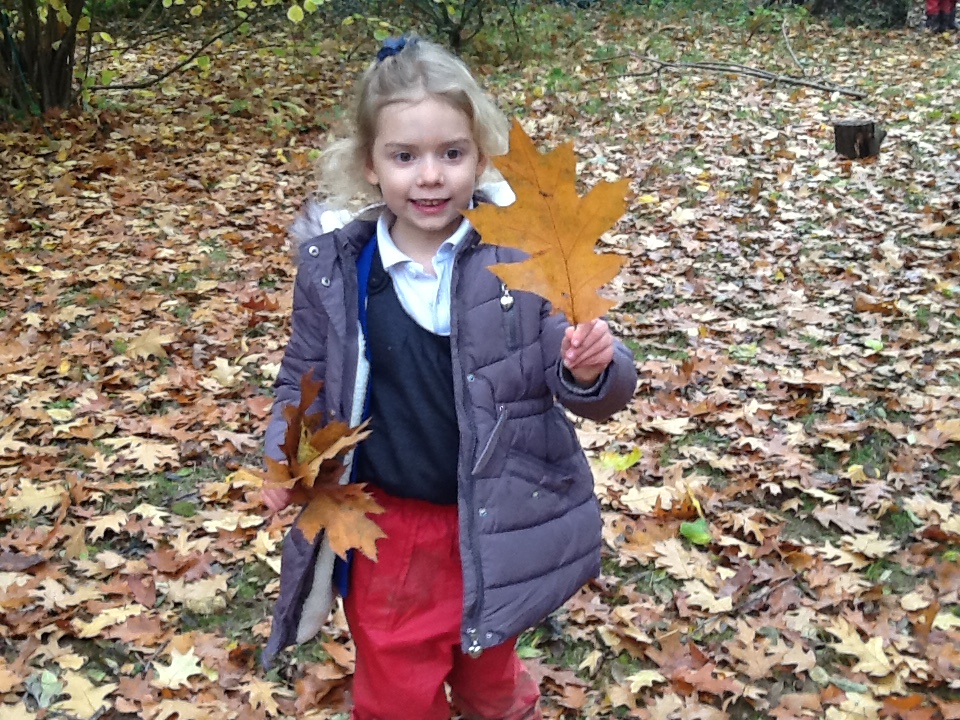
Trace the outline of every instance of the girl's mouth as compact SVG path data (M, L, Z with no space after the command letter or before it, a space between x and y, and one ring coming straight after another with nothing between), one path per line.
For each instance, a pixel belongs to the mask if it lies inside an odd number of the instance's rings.
M418 211L427 214L435 214L440 212L445 208L449 201L445 199L441 200L412 200L411 202Z

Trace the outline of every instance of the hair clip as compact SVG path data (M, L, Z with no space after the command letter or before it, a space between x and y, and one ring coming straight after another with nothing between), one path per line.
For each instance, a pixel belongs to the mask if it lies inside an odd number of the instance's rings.
M409 39L403 37L392 37L385 40L381 48L377 53L376 58L377 64L388 58L398 54L408 45L414 45L417 40L416 36Z

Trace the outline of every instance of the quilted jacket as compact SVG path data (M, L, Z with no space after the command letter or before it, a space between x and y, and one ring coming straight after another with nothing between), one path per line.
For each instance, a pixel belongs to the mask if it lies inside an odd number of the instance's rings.
M517 250L484 244L474 231L457 248L452 283L451 346L456 408L461 438L458 467L460 537L464 584L464 601L461 640L464 651L475 655L538 623L600 571L601 521L590 468L565 410L596 421L605 419L628 404L636 387L636 372L631 353L618 341L613 362L590 395L580 394L560 379L559 349L567 321L536 294L508 291L486 266L523 259ZM295 288L291 335L276 383L276 402L265 440L265 454L279 460L285 424L280 408L299 401L299 380L309 369L325 383L312 412L323 410L329 418L357 422L365 386L362 335L358 318L358 254L375 237L375 222L357 221L302 244ZM307 596L328 593L332 557L319 538L306 538L294 529L284 541L280 596L275 609L273 633L264 655L265 665L280 648L314 634L326 619L330 602L312 603Z

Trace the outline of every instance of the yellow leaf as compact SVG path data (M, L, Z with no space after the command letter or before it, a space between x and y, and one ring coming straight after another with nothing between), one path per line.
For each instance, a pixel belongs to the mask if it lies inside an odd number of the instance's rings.
M20 492L9 500L7 507L14 512L25 511L31 515L36 515L42 511L49 511L58 506L65 498L64 489L59 483L36 485L32 479L24 478L20 487Z
M0 694L6 694L18 688L22 685L23 681L20 675L9 669L6 660L0 658Z
M347 549L355 548L374 561L377 556L375 541L386 536L376 523L366 516L384 512L383 508L364 490L362 484L326 486L311 500L303 512L297 519L296 524L307 538L314 539L322 529L327 532L331 547L340 557L345 558Z
M271 716L275 716L279 714L279 707L273 696L276 694L289 694L283 688L274 683L254 677L241 689L249 694L249 704L255 710L262 708L267 715Z
M596 672L599 663L603 658L603 653L595 649L588 653L578 667L579 670L588 670L591 674Z
M215 370L210 372L210 376L218 382L222 387L229 388L235 386L242 380L243 374L243 368L231 365L228 360L221 358L214 359Z
M853 656L858 658L858 662L854 667L855 671L863 672L876 677L884 677L894 671L883 649L883 637L875 636L865 643L860 637L855 627L842 618L838 618L833 624L824 628L842 641L838 643L831 643L830 646L840 653Z
M901 606L906 610L911 612L923 609L929 606L931 601L923 596L920 592L914 591L904 595L900 599Z
M516 120L510 134L510 152L494 161L516 195L517 200L506 208L487 204L464 213L487 243L515 248L530 255L528 259L514 263L493 265L489 269L511 288L533 292L547 299L556 311L563 312L571 323L577 324L599 317L615 303L600 296L597 291L617 275L624 261L618 255L597 255L594 248L599 237L613 226L625 211L628 181L600 182L582 199L576 192L576 161L572 144L566 143L543 156Z
M219 574L193 582L188 582L178 579L170 580L167 589L167 599L174 603L181 604L190 611L200 615L210 615L224 610L228 604L226 594L228 589L226 576Z
M960 628L960 616L955 615L949 611L942 611L938 613L933 622L933 627L942 630L946 630Z
M24 703L22 702L15 705L0 704L0 720L35 720L37 716L34 712L28 710Z
M629 676L625 679L629 684L630 692L636 693L645 688L651 687L658 683L668 682L666 679L659 671L647 669L649 670L642 670L634 674Z
M287 15L288 19L295 23L299 23L303 21L304 17L304 13L302 8L298 5L295 4L288 9Z
M683 589L688 595L687 603L692 606L701 608L713 614L729 612L733 609L732 597L717 598L700 580L692 580L685 583Z
M61 423L68 422L73 419L73 414L69 409L59 408L51 408L46 411L49 417L56 422Z
M141 614L147 609L138 603L125 606L112 608L100 612L89 623L76 618L70 623L77 633L77 637L84 638L92 638L98 636L105 628L122 623L130 617Z
M162 346L171 343L175 338L171 335L162 334L156 330L151 329L145 331L131 340L128 345L125 354L130 357L146 359L152 355L159 358L166 358L167 354Z
M106 702L106 697L119 686L115 683L107 684L99 687L95 686L81 674L69 671L63 676L64 686L62 693L70 696L70 698L52 705L53 710L69 713L80 720L92 720L99 715L101 709L113 707L111 703Z
M171 651L171 665L165 665L155 662L153 664L156 674L150 684L156 687L176 690L181 687L189 686L189 678L204 674L199 659L192 648L186 653L182 653L175 649Z
M676 495L672 489L661 486L632 486L619 500L631 511L637 513L650 513L656 508L658 502L663 509L667 510L671 508Z
M641 427L646 430L655 429L670 435L683 435L688 431L693 423L691 418L676 417L678 418L658 418L642 424Z
M151 716L151 720L218 720L223 717L222 708L217 704L215 710L211 709L210 703L205 706L198 705L196 700L161 699L154 712Z
M946 436L948 440L955 442L960 442L960 419L950 419L935 422L935 428Z

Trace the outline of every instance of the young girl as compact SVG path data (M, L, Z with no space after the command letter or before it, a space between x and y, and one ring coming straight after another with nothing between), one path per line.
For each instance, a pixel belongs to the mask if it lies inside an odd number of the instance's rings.
M539 718L539 690L514 651L515 637L561 605L600 569L601 521L589 466L563 408L599 421L627 405L637 382L632 356L600 320L572 327L539 296L507 289L486 267L523 258L520 252L484 243L460 212L485 199L475 189L492 156L506 151L507 123L461 61L434 44L413 38L388 42L359 82L352 137L327 153L326 178L340 184L347 196L357 188L382 201L375 220L356 220L301 245L291 336L276 384L277 398L265 442L265 454L279 460L285 422L280 408L298 401L301 376L310 370L325 383L313 411L354 424L369 416L371 433L352 458L351 478L366 483L386 512L374 518L387 535L377 543L378 562L353 555L344 606L356 650L352 717L357 720L436 720L450 718L446 685L464 718ZM302 642L324 622L330 605L320 602L318 618L311 598L329 591L330 572L318 543L294 530L285 540L280 593L266 659L295 638ZM276 510L288 504L289 493L264 492L266 505Z

